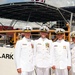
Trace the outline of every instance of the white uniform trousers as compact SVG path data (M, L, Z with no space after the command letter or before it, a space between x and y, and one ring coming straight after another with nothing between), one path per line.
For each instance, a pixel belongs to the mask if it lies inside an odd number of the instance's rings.
M55 71L55 75L68 75L68 70L66 69L56 69Z
M24 71L20 74L18 75L33 75L33 71L29 72L26 72Z
M37 66L36 70L36 74L39 75L50 75L49 72L49 68L38 68Z
M72 75L75 75L75 67L73 68L72 66Z

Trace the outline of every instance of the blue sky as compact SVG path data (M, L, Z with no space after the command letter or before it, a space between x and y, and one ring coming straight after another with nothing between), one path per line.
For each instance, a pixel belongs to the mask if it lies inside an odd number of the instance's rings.
M0 0L0 4L10 3L15 2L20 2L29 1L31 0Z
M21 2L26 0L7 0L8 4L10 2Z

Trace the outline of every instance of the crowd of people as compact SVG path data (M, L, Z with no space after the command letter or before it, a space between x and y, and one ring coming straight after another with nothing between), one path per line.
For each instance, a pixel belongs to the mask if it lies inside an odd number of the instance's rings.
M53 42L51 39L50 41L47 37L46 39L47 34L48 36L49 30L48 28L44 26L40 27L40 35L41 35L39 39L35 40L31 40L30 35L31 37L31 33L32 27L28 26L25 26L24 31L24 37L20 40L17 41L15 48L14 60L15 60L17 71L20 75L33 75L34 70L35 72L35 74L38 75L52 75L49 72L50 69L53 69L55 71L55 75L68 75L68 74L70 70L71 75L75 75L75 32L71 32L72 43L71 44L67 41L66 41L63 39L65 31L64 29L58 28L55 30L57 41Z

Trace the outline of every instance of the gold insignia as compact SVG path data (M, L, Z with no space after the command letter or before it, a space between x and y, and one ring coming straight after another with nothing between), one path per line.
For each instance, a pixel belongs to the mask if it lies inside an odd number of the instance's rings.
M46 47L49 48L49 43L46 43Z
M66 49L66 46L63 46L63 49Z
M35 45L31 44L31 47L34 48L34 46Z
M24 32L31 32L31 30L24 30Z
M75 33L74 32L71 36L71 37L75 37Z

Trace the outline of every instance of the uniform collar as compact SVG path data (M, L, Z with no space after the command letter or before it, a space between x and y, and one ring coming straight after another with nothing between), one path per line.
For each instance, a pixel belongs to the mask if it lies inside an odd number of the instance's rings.
M43 41L47 40L47 38L39 38Z
M25 38L27 37L23 37L23 40L27 40L25 41L30 42L32 40L30 39Z
M57 42L63 42L65 40L63 39L61 40L57 40Z

